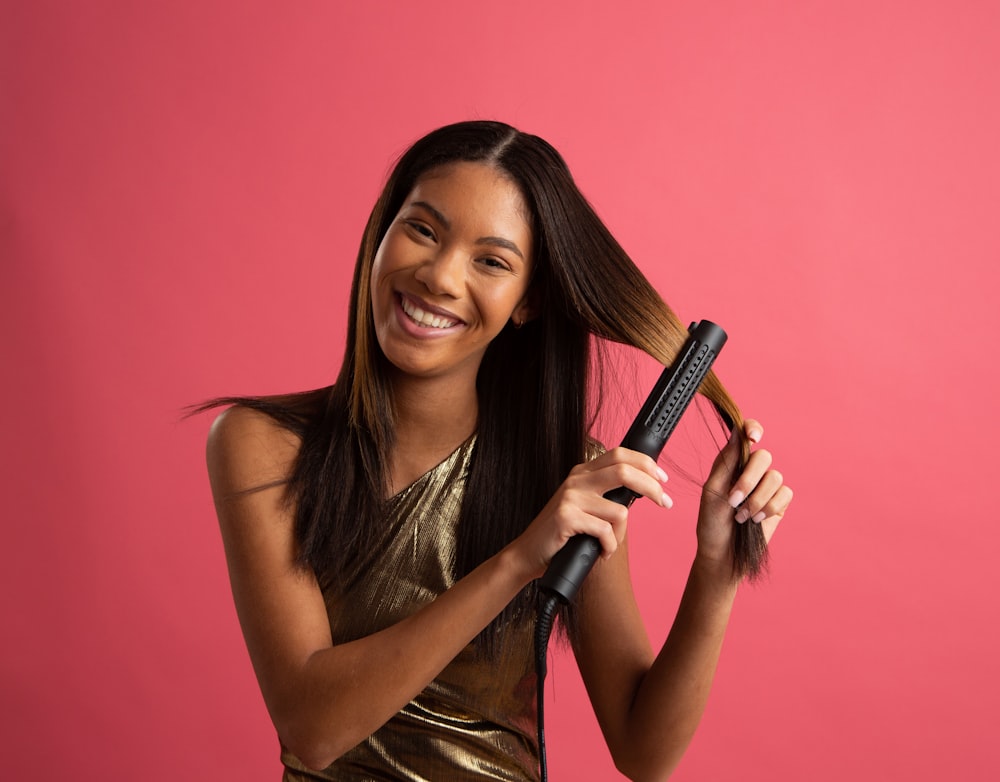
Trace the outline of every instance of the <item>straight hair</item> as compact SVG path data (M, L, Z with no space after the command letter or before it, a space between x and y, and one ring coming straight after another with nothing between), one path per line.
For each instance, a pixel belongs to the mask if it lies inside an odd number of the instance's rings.
M601 372L591 372L594 347L602 340L631 345L665 365L674 360L688 332L611 234L576 185L562 156L546 141L500 122L473 121L444 126L419 139L398 159L367 221L354 268L344 360L333 386L279 397L226 397L206 403L199 409L237 403L262 411L302 439L285 498L295 506L295 535L300 563L316 572L322 587L342 588L360 575L385 532L386 493L396 414L389 378L389 366L375 335L370 289L373 262L380 243L419 178L461 161L491 166L518 186L530 213L534 263L530 294L536 298L538 316L516 329L509 322L484 353L477 379L479 424L457 528L456 579L468 573L524 531L574 466L594 454L589 434L603 396ZM759 525L736 525L732 566L736 577L756 577L766 565L767 548ZM744 464L750 452L738 407L712 371L698 389L712 404L724 426L739 433ZM495 651L502 626L534 616L535 587L531 585L512 601L478 639L481 650ZM564 625L575 625L572 607L563 612Z

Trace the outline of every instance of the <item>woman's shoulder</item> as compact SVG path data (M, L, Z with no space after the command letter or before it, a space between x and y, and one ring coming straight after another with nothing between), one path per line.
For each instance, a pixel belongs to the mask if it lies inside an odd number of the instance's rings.
M264 486L287 481L293 468L301 443L300 438L269 414L241 404L236 404L220 412L210 428L206 445L206 460L214 491L226 494L243 492Z

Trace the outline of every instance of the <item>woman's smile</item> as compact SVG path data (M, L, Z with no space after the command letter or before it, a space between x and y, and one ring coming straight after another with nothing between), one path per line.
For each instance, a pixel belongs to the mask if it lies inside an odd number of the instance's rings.
M399 293L398 297L399 309L401 310L404 324L412 324L418 329L417 334L423 336L431 336L437 333L441 334L457 326L465 325L461 319L452 314L430 305L415 296Z

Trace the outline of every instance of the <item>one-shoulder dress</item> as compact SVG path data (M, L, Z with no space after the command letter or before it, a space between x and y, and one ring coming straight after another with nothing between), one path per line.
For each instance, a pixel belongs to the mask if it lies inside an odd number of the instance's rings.
M496 654L488 656L470 643L431 684L386 724L323 771L308 770L289 750L282 748L285 782L312 780L402 780L406 782L440 782L448 780L538 780L536 727L535 676L533 657L533 622L529 620L504 629ZM475 446L474 436L438 465L390 500L385 539L373 549L346 586L323 588L335 645L364 637L400 621L434 599L454 584L457 525L470 462Z

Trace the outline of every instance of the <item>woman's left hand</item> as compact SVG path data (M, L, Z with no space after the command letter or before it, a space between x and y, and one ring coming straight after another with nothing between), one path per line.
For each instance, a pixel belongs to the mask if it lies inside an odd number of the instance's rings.
M766 541L769 541L791 502L793 494L791 488L785 484L782 474L772 467L772 454L764 449L753 450L743 471L737 472L740 459L740 440L735 432L717 456L703 490L697 530L699 554L720 562L731 560L734 523L761 524ZM744 432L751 443L759 443L763 435L763 428L759 422L749 419L744 422Z

